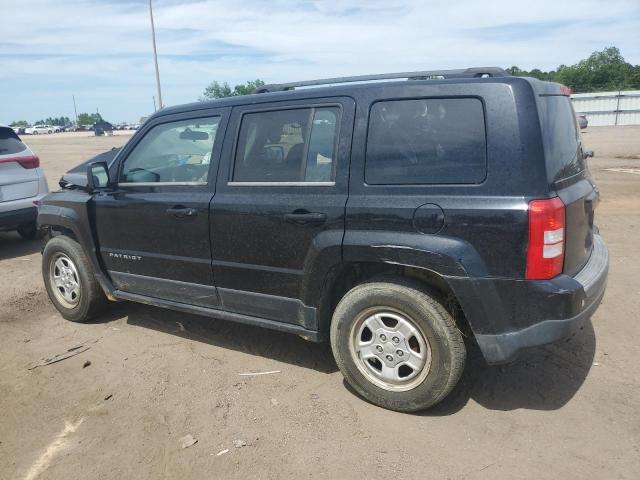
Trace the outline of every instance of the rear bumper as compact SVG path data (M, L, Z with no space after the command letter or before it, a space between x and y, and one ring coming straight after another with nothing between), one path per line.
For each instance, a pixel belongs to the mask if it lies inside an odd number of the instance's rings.
M17 210L0 212L0 229L5 229L3 230L14 228L20 225L32 223L36 221L37 215L37 208L33 206L31 207L24 208Z
M570 336L584 325L599 306L606 288L609 262L608 249L602 237L594 234L594 247L589 261L575 277L560 275L552 280L540 281L493 279L483 279L472 281L466 285L462 281L458 285L465 293L460 301L474 333L478 344L487 362L491 364L510 362L524 349L554 342ZM475 297L475 303L470 300L469 293Z

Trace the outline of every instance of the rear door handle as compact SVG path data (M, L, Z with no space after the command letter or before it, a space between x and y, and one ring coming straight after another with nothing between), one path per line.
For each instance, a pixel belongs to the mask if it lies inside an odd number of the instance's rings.
M295 212L293 213L289 213L284 215L285 221L293 223L302 224L308 224L313 223L317 224L326 222L327 216L325 213L311 212Z
M180 206L175 206L177 207L170 208L166 210L166 213L175 217L181 218L188 217L195 217L198 213L197 209L193 208L189 208Z

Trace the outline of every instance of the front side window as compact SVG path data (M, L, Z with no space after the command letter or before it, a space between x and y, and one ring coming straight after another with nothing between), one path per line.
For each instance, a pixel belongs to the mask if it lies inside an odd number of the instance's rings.
M442 98L432 99L398 100L377 102L371 107L367 142L365 176L365 183L394 185L411 184L465 184L482 182L486 175L486 147L484 113L481 101L474 98Z
M238 141L232 178L233 182L331 182L334 178L334 174L339 113L339 107L323 107L250 113L243 115Z
M168 182L172 183L191 182L206 183L210 166L213 147L219 125L220 117L209 117L196 119L182 120L158 125L152 128L137 145L125 160L120 178L120 183L149 183Z

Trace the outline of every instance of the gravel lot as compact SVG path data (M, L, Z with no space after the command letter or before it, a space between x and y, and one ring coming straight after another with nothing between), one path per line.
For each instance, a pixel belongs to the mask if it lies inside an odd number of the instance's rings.
M0 479L78 479L315 478L580 479L638 479L640 474L640 286L640 260L636 250L640 240L640 175L604 170L608 168L640 168L640 127L590 127L582 134L587 145L597 153L589 163L603 194L595 218L610 248L611 264L608 291L591 324L569 342L533 350L512 365L490 368L472 351L461 384L440 407L416 416L385 411L358 398L344 385L327 346L307 343L295 336L132 304L117 304L96 323L79 325L64 321L49 303L40 275L40 242L25 242L12 232L0 234ZM40 157L52 189L62 173L89 156L125 142L129 136L99 137L78 133L24 138ZM28 370L36 362L79 345L90 346L84 353L54 364ZM238 375L244 372L277 370L282 373L252 377ZM190 434L198 443L182 449L181 438Z

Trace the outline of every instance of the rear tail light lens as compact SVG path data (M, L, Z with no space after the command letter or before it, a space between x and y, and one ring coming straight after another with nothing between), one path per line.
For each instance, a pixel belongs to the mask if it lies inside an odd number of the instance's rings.
M566 96L570 96L572 94L572 90L570 87L561 84L560 86L561 94Z
M6 163L15 162L19 164L26 169L32 169L40 167L40 162L38 157L34 155L31 156L13 157L4 159L0 159L0 163Z
M550 279L562 273L564 261L565 229L565 205L558 196L550 199L540 200L534 200L529 203L529 234L527 254L526 279Z

